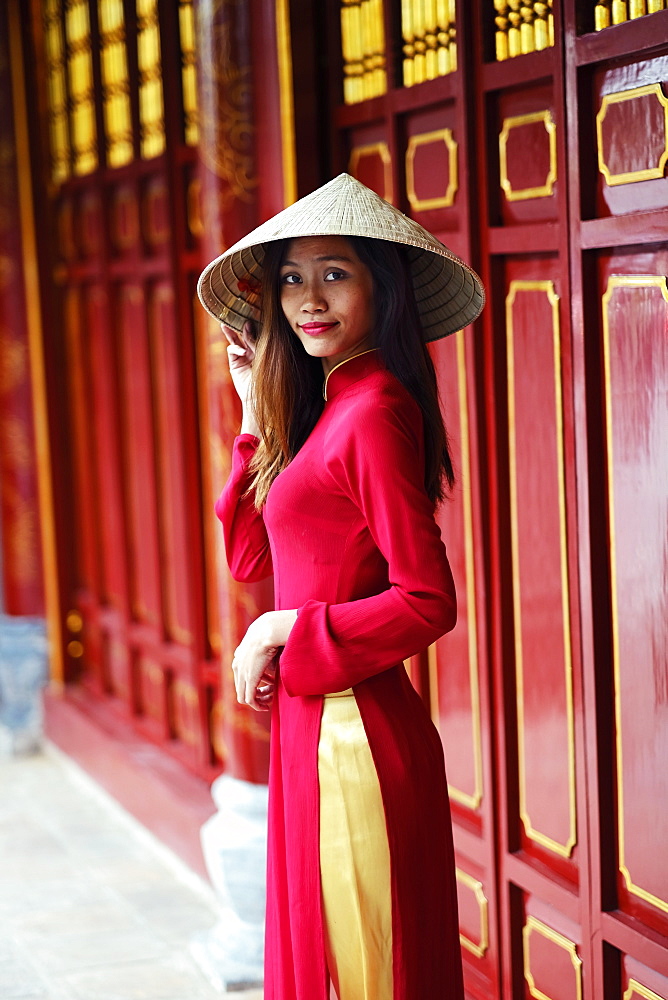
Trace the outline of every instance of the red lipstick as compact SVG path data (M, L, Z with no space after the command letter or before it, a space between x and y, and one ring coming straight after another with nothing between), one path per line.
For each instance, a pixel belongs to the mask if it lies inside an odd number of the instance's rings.
M312 321L304 324L299 324L300 328L306 333L312 336L320 336L337 324L333 322Z

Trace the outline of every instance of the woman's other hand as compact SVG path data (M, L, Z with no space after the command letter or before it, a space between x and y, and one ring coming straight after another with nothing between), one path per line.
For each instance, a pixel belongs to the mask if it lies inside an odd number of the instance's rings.
M252 400L252 366L255 354L255 335L253 325L250 321L246 321L241 334L228 326L221 324L222 331L228 343L227 351L230 373L232 381L242 403L243 413L241 433L247 433L260 437L259 428L254 414Z
M297 616L296 610L266 612L252 623L234 654L232 665L238 702L249 706L258 711L268 711L273 700L275 685L276 657L280 649L286 642Z

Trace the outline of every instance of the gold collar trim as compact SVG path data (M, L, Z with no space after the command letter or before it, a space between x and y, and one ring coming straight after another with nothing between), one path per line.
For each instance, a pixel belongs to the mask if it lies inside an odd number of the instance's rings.
M378 348L371 348L345 359L337 364L330 370L325 379L323 387L323 397L326 402L328 398L327 391L328 381L332 374L343 365L350 361L376 350Z

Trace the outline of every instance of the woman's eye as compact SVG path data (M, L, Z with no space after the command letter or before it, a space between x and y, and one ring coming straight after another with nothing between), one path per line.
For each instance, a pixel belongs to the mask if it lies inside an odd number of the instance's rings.
M300 279L298 275L292 274L287 274L282 276L281 281L282 284L295 284L299 283Z
M332 280L336 281L345 277L344 272L340 271L331 271L326 274L325 279L329 281Z

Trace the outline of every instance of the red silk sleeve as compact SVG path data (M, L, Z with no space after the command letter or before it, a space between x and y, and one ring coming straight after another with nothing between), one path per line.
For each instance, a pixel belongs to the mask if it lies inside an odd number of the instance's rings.
M312 695L344 690L420 651L456 625L456 601L454 583L432 505L423 487L424 467L421 414L411 399L400 407L375 402L354 415L345 441L332 442L332 458L324 457L335 480L358 507L377 546L388 565L389 588L376 595L335 605L310 599L298 611L298 617L281 656L280 666L282 681L289 695Z
M252 477L249 466L258 444L258 439L251 434L242 434L235 439L232 454L232 466L229 478L215 506L215 511L223 526L227 561L234 580L242 582L255 582L271 576L273 571L269 542L262 514L255 509L253 490L249 493Z

